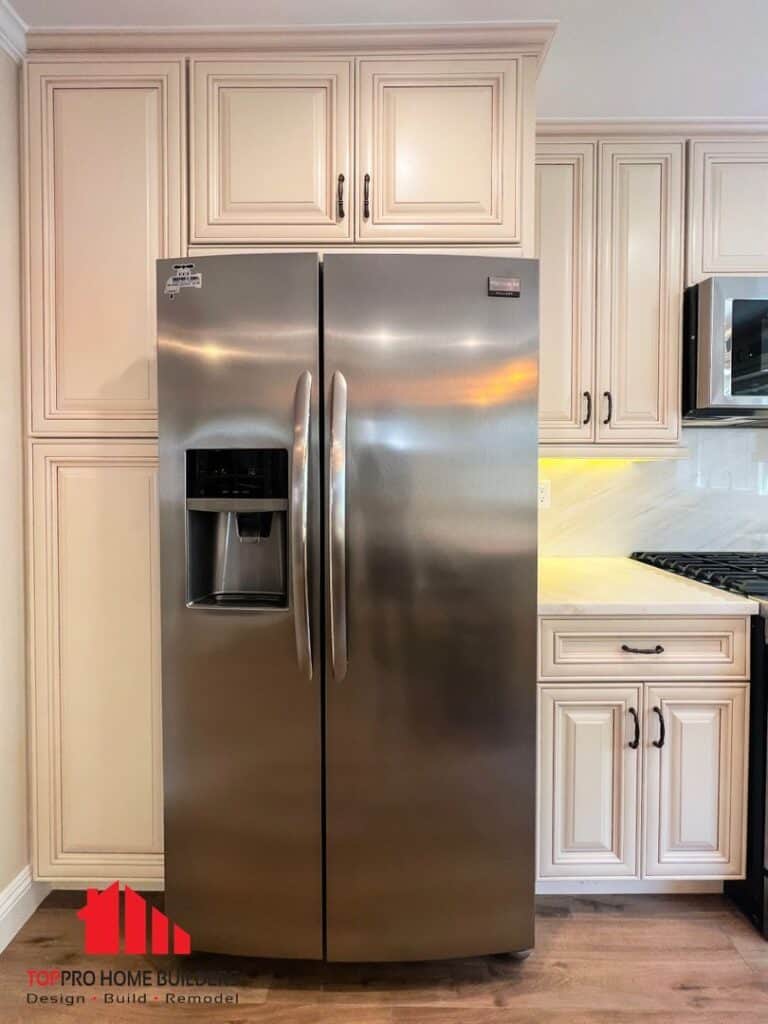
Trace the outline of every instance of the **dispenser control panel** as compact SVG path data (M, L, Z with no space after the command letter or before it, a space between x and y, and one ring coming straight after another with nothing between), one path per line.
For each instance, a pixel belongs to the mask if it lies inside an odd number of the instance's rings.
M287 499L288 489L288 452L284 449L198 449L187 451L187 498L222 498Z

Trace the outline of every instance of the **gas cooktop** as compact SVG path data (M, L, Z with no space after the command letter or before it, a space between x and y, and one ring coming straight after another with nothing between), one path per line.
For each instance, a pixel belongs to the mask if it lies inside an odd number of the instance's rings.
M768 553L738 552L634 552L631 557L636 560L722 589L757 598L768 598Z

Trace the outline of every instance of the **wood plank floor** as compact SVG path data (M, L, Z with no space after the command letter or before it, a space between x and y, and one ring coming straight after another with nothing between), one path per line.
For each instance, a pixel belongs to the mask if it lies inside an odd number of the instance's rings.
M169 958L88 958L80 952L81 926L72 909L83 904L82 894L53 893L0 957L0 1021L4 1024L91 1022L118 1024L186 1021L217 1024L558 1024L768 1024L768 943L720 896L543 897L537 903L537 946L530 958L522 963L496 958L404 965L328 965L195 956L170 963L224 974L223 984L205 990L238 996L236 1005L206 1005L165 1003L167 993L199 995L201 989L149 987L129 990L146 994L146 1004L104 1004L104 993L127 991L106 985L83 989L85 1004L70 1006L26 1004L27 969L126 969L167 967Z

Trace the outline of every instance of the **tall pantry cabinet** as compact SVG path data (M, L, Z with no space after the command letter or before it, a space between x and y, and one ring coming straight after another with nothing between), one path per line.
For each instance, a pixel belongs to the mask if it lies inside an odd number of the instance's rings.
M70 882L120 878L146 885L162 877L162 806L156 465L155 258L185 255L185 110L183 61L125 57L117 60L78 58L29 62L26 68L27 362L28 499L31 722L34 863L37 877Z

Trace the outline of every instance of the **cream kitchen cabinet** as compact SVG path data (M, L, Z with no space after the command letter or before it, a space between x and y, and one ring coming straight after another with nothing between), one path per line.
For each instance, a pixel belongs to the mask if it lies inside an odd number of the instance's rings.
M768 136L741 136L730 138L693 139L689 143L687 281L692 284L712 275L743 274L768 274Z
M680 424L680 375L682 307L683 182L684 148L681 141L648 140L600 142L599 217L597 273L597 388L600 400L596 425L598 441L605 443L672 443L678 439Z
M456 54L328 59L193 60L191 68L191 241L204 244L335 243L450 243L458 245L497 243L519 249L532 242L536 55L522 52L498 57Z
M449 59L417 58L362 59L358 63L357 182L358 236L361 241L400 241L468 243L487 242L522 245L530 244L533 207L534 108L535 58L524 56L498 58L455 55Z
M31 444L31 500L29 597L31 618L30 659L34 867L36 878L72 883L120 878L149 886L162 877L162 794L160 704L160 658L156 446L152 441L36 441Z
M594 438L594 371L595 365L594 290L596 192L596 142L573 140L540 140L537 146L536 165L536 209L535 254L540 261L540 318L539 435L542 442L591 442Z
M542 369L540 438L545 455L549 445L580 445L579 453L626 450L674 445L679 438L680 344L682 299L683 191L683 140L644 138L591 139L541 136L537 148L537 240L542 289L541 358Z
M635 877L640 876L640 780L639 717L642 713L642 686L596 684L588 686L572 685L539 688L539 746L540 756L538 782L539 826L539 874L540 878Z
M29 62L26 67L27 250L29 430L34 434L69 435L141 435L156 432L155 309L155 258L185 255L184 62L124 58L114 60L79 58Z
M728 879L742 877L745 869L746 767L748 748L748 685L744 683L662 683L629 685L609 683L539 685L538 862L539 880L608 881L619 877L650 880Z
M645 776L644 780L645 836L645 876L651 878L708 877L712 878L743 877L745 866L745 835L748 737L748 694L746 685L714 685L655 684L646 687L645 714Z
M297 59L288 60L193 60L191 68L191 180L192 240L200 242L345 242L353 239L352 166L353 112L353 60Z

